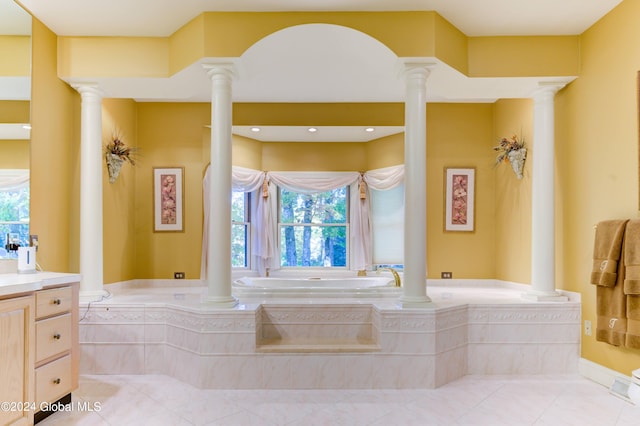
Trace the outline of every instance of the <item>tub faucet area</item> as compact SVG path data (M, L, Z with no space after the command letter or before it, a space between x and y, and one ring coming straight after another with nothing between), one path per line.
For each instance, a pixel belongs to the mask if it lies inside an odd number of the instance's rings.
M398 272L393 268L391 267L383 267L385 268L380 268L377 270L387 270L391 272L394 278L396 287L401 287L401 279Z

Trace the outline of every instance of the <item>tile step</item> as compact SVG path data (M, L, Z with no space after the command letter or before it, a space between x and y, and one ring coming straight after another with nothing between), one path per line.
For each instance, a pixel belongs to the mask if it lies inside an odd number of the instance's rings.
M256 352L269 353L350 353L377 352L381 351L380 346L372 340L368 339L270 339L263 339L256 344Z

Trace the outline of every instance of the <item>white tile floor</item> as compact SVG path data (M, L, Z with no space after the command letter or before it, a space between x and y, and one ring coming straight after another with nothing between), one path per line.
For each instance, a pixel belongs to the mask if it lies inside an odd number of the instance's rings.
M608 389L581 377L522 376L518 377L469 376L434 390L246 390L201 390L168 377L148 375L103 375L99 376L81 376L79 389L73 394L75 411L57 413L42 421L39 425L112 425L116 426L137 425L268 425L350 425L484 425L497 426L548 425L605 426L640 425L640 408L608 393ZM85 411L90 406L96 411Z

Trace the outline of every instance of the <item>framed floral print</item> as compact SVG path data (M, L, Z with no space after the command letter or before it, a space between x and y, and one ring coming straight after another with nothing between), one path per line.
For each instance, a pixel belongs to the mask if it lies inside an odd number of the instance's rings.
M153 195L154 217L154 232L184 232L184 217L183 213L184 205L184 167L171 167L169 168L153 168L153 182L154 186Z
M445 231L474 231L474 224L475 172L475 168L445 168Z

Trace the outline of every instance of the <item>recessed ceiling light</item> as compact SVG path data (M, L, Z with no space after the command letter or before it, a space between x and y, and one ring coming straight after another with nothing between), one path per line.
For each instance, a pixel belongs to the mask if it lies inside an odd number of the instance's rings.
M369 127L364 129L366 130L364 131L369 132L374 132L375 130L375 128L371 127Z
M262 130L258 127L252 127L250 130L253 132L259 132Z
M308 132L315 133L313 132L317 132L318 129L314 127L310 127L309 129L308 127Z

